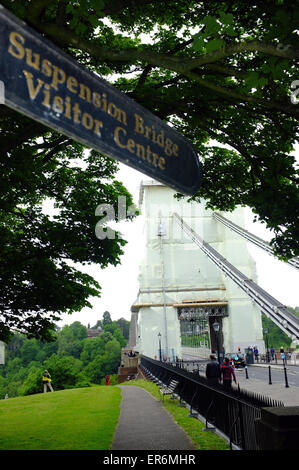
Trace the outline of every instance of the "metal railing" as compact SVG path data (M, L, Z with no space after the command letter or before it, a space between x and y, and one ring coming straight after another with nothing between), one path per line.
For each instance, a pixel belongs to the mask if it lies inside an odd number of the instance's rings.
M155 360L142 355L140 366L146 374L150 374L155 378L157 383L167 385L174 379L180 382L176 392L180 400L189 405L190 409L190 415L194 416L194 410L204 418L206 419L206 429L211 429L216 428L224 434L230 440L231 449L234 445L243 450L258 450L258 445L256 440L255 425L255 421L261 417L261 407L278 407L285 406L281 402L246 391L239 390L224 391L221 385L217 386L211 386L208 382L206 378L180 368L180 367Z
M264 314L268 317L295 342L299 343L299 318L291 312L288 308L273 297L260 287L231 264L212 247L206 242L175 212L173 215L183 230L218 267L223 272L241 288L259 307Z

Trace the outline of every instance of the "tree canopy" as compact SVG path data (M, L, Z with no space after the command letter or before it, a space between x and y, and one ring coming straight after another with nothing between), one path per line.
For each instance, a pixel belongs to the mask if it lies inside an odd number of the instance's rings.
M116 164L94 152L86 154L83 147L74 142L70 142L62 149L55 149L58 140L65 139L46 129L41 140L31 139L9 152L7 161L2 160L1 185L1 225L0 240L1 250L0 280L1 292L0 339L7 340L11 331L16 330L37 338L51 339L51 330L55 321L59 319L62 312L70 313L81 310L85 306L91 307L90 297L100 295L100 284L81 269L81 265L95 263L102 269L110 264L117 265L123 252L123 246L127 243L117 232L114 238L98 239L95 234L95 228L99 218L95 216L95 209L101 204L111 204L117 211L118 197L125 196L127 205L133 204L132 197L122 184L115 180ZM11 124L18 128L25 126L26 119L14 115L11 119ZM54 211L44 212L44 201L50 201L54 207Z
M54 341L48 343L42 342L34 338L28 339L24 334L16 333L7 345L5 354L6 358L5 364L0 369L0 399L3 399L6 393L11 397L42 392L42 373L46 368L50 372L55 390L60 390L65 388L86 387L94 383L98 384L102 383L106 374L114 374L113 381L117 380L117 373L121 358L121 348L125 346L126 342L116 321L110 323L103 327L103 331L95 338L87 338L87 328L77 321L70 325L66 325L60 330L55 332Z
M295 2L287 0L244 1L130 0L15 0L1 0L4 6L83 65L99 74L116 87L182 133L192 142L203 164L204 174L202 186L192 199L196 201L204 199L208 208L231 211L239 204L250 207L258 219L275 232L272 245L277 255L286 259L299 254L299 209L298 172L294 155L299 108L297 99L298 79L298 9ZM117 171L115 163L93 151L86 156L81 145L1 106L1 143L3 184L1 202L3 213L1 248L4 260L1 266L5 280L1 285L2 307L7 313L8 328L25 318L19 312L26 312L28 323L27 331L36 334L47 329L50 321L42 313L68 310L80 310L100 288L95 282L66 262L97 262L101 267L118 262L123 242L119 240L97 240L89 234L95 225L94 212L96 205L103 201L115 203L117 195L129 195L120 182L105 182ZM41 212L40 203L46 196L55 200L60 214L52 220ZM78 159L86 165L84 170L75 163ZM57 279L66 279L64 287Z

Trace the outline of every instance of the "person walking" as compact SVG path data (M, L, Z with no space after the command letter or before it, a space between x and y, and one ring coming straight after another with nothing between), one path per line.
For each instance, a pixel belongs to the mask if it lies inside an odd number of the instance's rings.
M220 366L218 362L213 354L211 354L210 357L210 361L207 363L206 368L206 377L210 385L215 385L219 384L220 376Z
M272 346L270 350L272 360L274 360L275 350Z
M43 374L42 378L44 389L44 393L48 392L47 391L47 388L49 388L51 392L54 392L51 382L51 376L47 369L45 370Z
M230 390L231 388L232 380L236 383L237 383L235 374L234 369L230 364L229 358L225 358L225 363L221 366L220 370L221 374L220 380L224 381L223 382L223 385L226 390Z
M107 386L110 385L110 377L111 376L107 375L105 377L105 382Z

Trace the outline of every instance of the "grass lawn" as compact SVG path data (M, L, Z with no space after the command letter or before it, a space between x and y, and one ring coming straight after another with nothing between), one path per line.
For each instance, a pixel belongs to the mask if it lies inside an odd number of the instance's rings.
M110 448L120 414L121 392L120 387L93 386L95 387L58 391L53 393L39 394L23 397L18 397L0 401L0 450L106 450Z
M0 401L0 450L110 450L117 425L120 413L121 397L121 388L116 386L95 386L88 388L72 389L43 394L12 398ZM229 445L223 439L212 432L203 432L204 424L196 419L188 417L189 409L177 406L177 400L171 400L168 395L164 400L163 405L179 425L188 434L198 450L229 450ZM128 382L124 384L141 386L157 399L162 400L156 385L151 382L142 380Z
M178 424L189 436L198 450L229 450L230 448L229 444L223 439L212 431L203 431L206 425L197 419L188 417L189 413L188 409L184 407L178 407L178 400L174 400L165 395L163 404L167 411L171 414L173 418ZM159 392L159 388L153 383L145 380L129 381L124 384L129 385L135 385L140 386L146 390L159 400L161 400L161 395Z

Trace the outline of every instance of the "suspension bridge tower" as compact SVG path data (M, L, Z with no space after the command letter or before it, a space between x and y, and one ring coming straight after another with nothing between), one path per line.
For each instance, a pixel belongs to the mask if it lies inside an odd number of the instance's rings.
M131 330L135 349L147 356L161 358L165 355L171 360L201 356L205 357L214 349L225 353L236 352L240 346L242 353L250 345L256 345L262 353L265 349L262 332L261 309L253 303L249 296L218 268L182 229L177 220L176 214L207 243L250 279L256 282L256 274L255 263L248 251L246 240L219 222L213 215L213 211L204 209L204 204L188 203L185 198L179 200L174 197L175 191L155 181L142 182L140 189L140 207L145 218L145 247L144 256L140 266L138 296L131 308L132 314ZM229 214L229 219L239 226L244 226L244 210L240 208Z

